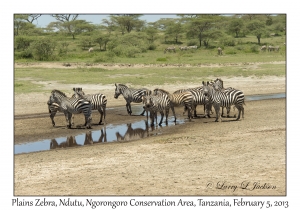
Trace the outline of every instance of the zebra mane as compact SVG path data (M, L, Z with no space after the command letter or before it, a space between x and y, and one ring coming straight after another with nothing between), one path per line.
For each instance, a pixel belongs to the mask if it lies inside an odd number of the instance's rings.
M115 84L116 86L120 86L128 88L129 87L123 84L117 84L119 85Z
M165 94L171 94L169 92L163 89L156 88L155 90L154 88L154 92L159 91Z
M51 91L51 94L57 93L66 97L67 97L66 94L58 90L55 89Z

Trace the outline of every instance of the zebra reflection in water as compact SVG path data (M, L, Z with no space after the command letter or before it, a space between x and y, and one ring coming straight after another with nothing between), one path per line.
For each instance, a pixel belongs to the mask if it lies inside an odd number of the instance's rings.
M75 138L76 137L70 136L68 137L67 137L66 141L62 142L59 145L56 140L57 139L51 139L50 145L50 149L63 148L77 146L79 146L76 141Z
M67 137L66 141L64 141L59 144L58 143L56 140L57 139L51 139L50 145L50 149L63 148L78 146L83 146L80 144L78 144L75 138L76 137L70 136L68 137ZM97 143L107 142L106 128L105 127L99 131L101 132L99 139L97 141L93 141L92 134L92 132L90 131L86 132L85 137L85 139L83 145L91 145Z
M148 123L145 119L145 124L146 128L145 129L139 128L133 129L131 123L127 124L127 130L124 136L123 136L118 132L116 132L117 141L123 141L136 140L150 136L149 135L149 128Z

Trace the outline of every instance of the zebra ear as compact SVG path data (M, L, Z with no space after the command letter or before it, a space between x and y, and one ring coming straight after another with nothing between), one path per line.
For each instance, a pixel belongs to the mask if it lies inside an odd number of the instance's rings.
M117 88L116 82L115 85Z
M203 86L204 85L204 81L202 81Z
M75 88L73 88L73 91L75 91Z

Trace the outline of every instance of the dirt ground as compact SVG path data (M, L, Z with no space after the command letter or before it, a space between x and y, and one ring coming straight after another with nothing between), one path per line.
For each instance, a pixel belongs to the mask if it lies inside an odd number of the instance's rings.
M99 144L24 154L14 155L14 195L18 196L27 195L193 195L286 195L286 99L274 99L272 100L250 101L246 102L244 119L235 122L233 118L223 118L223 122L214 123L215 118L198 118L180 125L164 127L162 135L155 136L133 141ZM55 117L57 127L52 127L46 104L52 88L50 84L49 94L15 94L14 108L15 112L14 129L14 138L15 144L82 133L83 129L66 129L66 123L63 116L59 115ZM277 93L285 92L286 82L284 77L244 78L222 78L226 87L232 86L243 91L247 95ZM100 88L93 85L80 85L86 93L102 92L108 97L108 107L124 106L123 110L107 109L107 123L125 123L146 118L138 115L128 116L125 109L125 101L121 96L118 100L113 98L114 90L113 85ZM78 83L68 86L52 82L54 88L61 89L70 89L69 96L73 86L77 87ZM172 92L179 88L171 85L161 87ZM93 122L98 122L99 114L93 112ZM93 125L92 130L100 130L104 125ZM84 122L83 117L75 116L75 122ZM188 84L180 88L199 86L199 84ZM178 114L182 114L181 109L176 109ZM203 113L202 107L198 113Z

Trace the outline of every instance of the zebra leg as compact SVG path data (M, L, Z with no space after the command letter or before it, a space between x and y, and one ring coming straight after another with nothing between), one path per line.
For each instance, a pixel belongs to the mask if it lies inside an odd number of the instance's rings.
M71 122L72 113L68 112L67 115L67 119L68 117L67 124L68 122L67 128L71 129L71 125L72 127Z
M197 106L195 103L194 108L194 117L197 118L196 108Z
M103 112L100 106L98 109L98 111L100 114L100 120L98 124L101 125L103 116Z
M144 109L142 113L140 115L144 116L145 111L144 107L143 109Z
M230 115L231 106L227 107L226 106L227 112L227 118L231 118L230 117L229 113Z
M176 116L175 112L174 107L172 104L170 107L172 111L174 118L175 118L174 121L176 124Z
M74 114L72 114L71 123L73 127L74 125Z
M126 103L126 106L128 114L131 115L132 111L131 113L131 107L130 103Z
M50 115L50 117L52 122L53 128L55 126L54 117L56 114L56 110L55 112L51 112L49 109Z
M161 126L163 120L164 114L164 112L162 111L160 111L161 116L161 120L160 121L159 126Z
M166 109L166 125L168 125L168 119L169 109Z
M222 119L220 115L220 105L218 104L214 104L214 108L216 112L216 118L215 122L218 122L220 118L222 121Z
M154 125L154 121L155 113L152 111L150 111L151 124L152 128Z

